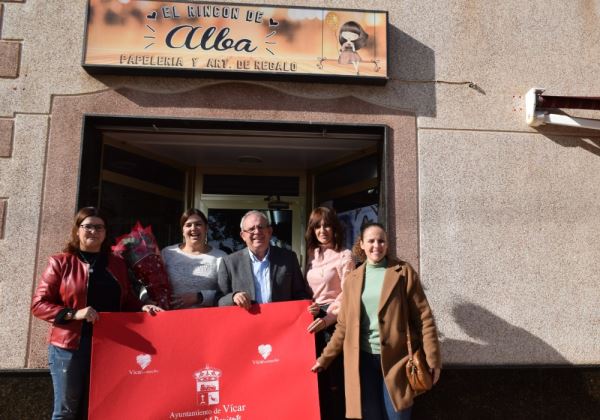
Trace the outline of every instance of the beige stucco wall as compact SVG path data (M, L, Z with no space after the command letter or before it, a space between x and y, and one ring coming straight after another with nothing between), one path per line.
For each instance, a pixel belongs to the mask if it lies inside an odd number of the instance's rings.
M24 367L26 360L26 353L29 331L29 317L28 310L31 300L38 235L40 206L44 171L43 161L45 156L48 125L48 118L42 115L28 116L19 115L15 119L15 133L12 157L8 159L0 158L0 197L7 197L6 220L3 237L0 241L0 368Z
M445 337L444 350L451 360L463 363L554 363L577 362L593 363L598 361L598 260L600 245L598 187L600 180L599 155L576 146L579 140L566 137L549 138L538 134L435 130L430 128L419 132L421 251L421 270Z
M390 54L391 80L382 87L270 82L260 83L288 94L313 99L340 98L349 94L376 105L413 112L417 115L420 252L420 270L443 335L446 362L479 364L600 363L600 351L593 339L598 336L600 314L594 303L600 301L600 244L598 230L600 223L600 140L593 133L553 129L535 130L525 125L523 96L532 86L546 87L549 94L600 96L599 0L478 1L388 0L384 1L304 1L295 5L389 10L390 16ZM6 46L20 45L18 76L0 75L0 119L13 121L12 152L0 160L0 199L7 199L0 250L0 369L25 367L28 344L29 298L34 282L39 219L46 164L45 156L54 95L81 95L124 87L152 92L185 92L215 82L202 79L90 76L80 66L86 1L81 0L25 1L1 1L0 41ZM272 1L255 3L291 5L290 1Z

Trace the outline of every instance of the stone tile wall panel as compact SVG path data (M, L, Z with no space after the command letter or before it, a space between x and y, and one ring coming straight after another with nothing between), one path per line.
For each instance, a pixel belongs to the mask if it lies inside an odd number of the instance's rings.
M444 337L444 354L448 362L467 364L566 364L570 363L591 364L600 362L596 343L599 320L598 256L600 252L600 206L598 187L600 180L600 147L593 151L578 147L578 138L549 138L539 134L511 133L485 133L464 131L420 130L419 135L419 170L421 249L421 273Z
M4 214L4 234L0 242L0 369L25 367L29 332L31 294L35 275L35 265L39 228L39 218L48 125L48 118L44 116L18 116L15 120L15 142L12 159L0 159L0 198L7 198Z
M0 119L0 158L5 158L10 157L12 153L13 141L13 137L14 121L11 119Z
M21 46L19 43L15 42L0 41L0 78L16 78L19 74L19 64L20 60Z

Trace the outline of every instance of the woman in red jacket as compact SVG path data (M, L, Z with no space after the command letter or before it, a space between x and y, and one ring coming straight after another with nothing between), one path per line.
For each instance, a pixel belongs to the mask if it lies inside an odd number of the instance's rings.
M52 419L73 419L81 416L86 419L91 349L92 325L100 319L99 312L136 311L140 310L151 313L163 310L155 305L142 305L132 291L129 283L126 264L119 258L109 253L109 245L106 240L106 218L95 207L84 207L76 214L70 240L61 253L51 256L32 300L32 311L33 315L52 324L49 339L49 364L54 390L54 408Z

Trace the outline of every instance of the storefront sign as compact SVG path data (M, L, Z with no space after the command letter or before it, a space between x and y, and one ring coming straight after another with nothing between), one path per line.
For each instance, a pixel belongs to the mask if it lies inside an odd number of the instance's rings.
M151 419L257 420L282 418L319 419L317 376L309 370L315 361L314 336L305 330L312 318L306 309L309 300L261 305L255 313L236 307L197 309L163 312L155 316L139 313L102 313L100 321L94 326L89 412L89 419Z
M131 0L89 0L83 65L89 72L122 73L202 73L209 76L233 77L238 75L307 79L334 77L352 81L366 81L384 83L387 79L387 12L266 6L228 3L196 3L175 1Z

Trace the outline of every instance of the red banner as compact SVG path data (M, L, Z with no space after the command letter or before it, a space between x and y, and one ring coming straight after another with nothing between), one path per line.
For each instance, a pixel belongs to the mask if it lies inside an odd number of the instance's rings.
M237 307L196 309L163 312L153 316L142 313L102 313L100 320L94 327L89 410L89 419L191 419L218 420L319 419L319 413L316 375L309 370L315 361L314 337L305 331L312 318L306 309L309 301L296 301L256 306L252 313Z

